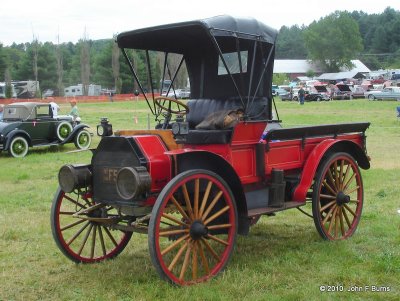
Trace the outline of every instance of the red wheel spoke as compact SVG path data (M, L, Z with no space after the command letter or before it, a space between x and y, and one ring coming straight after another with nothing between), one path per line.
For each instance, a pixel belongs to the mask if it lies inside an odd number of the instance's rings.
M217 218L230 209L230 207L228 206L226 206L214 214L205 221L204 220L204 225L207 225L208 224Z
M214 207L223 194L223 192L221 191L219 191L205 212L201 218L204 221L207 217L208 215Z
M163 213L162 216L163 217L180 225L186 227L187 227L189 226L185 223L172 216L165 213Z
M207 237L213 240L226 246L230 245L229 244L229 242L227 241L225 241L213 235L209 234L208 233Z
M182 189L185 201L187 208L187 210L192 221L194 220L194 216L193 211L190 200L186 185L187 184L183 184L182 187Z
M173 271L172 270L175 266L178 261L185 250L188 247L189 241L186 241L181 247L173 259L168 268L169 271Z
M161 250L161 255L163 256L179 245L182 241L188 239L190 235L188 234L186 235L185 235L180 238L173 243L165 249L162 252Z
M208 198L213 184L211 181L209 181L206 188L201 204L200 210L199 211L199 216L197 217L201 218L203 214Z
M76 232L74 236L67 242L67 245L73 244L71 243L87 228L90 224L90 222L87 222L86 224L82 226L80 230L77 231L79 232Z
M330 202L321 208L320 211L321 212L326 211L324 210L332 206L336 203L336 201L332 201Z
M217 261L220 261L221 260L219 256L218 255L207 241L203 238L201 238L202 243L204 244L206 248Z
M71 228L84 222L86 221L84 220L79 220L75 222L63 227L64 228L60 228L60 231L63 231Z
M81 255L82 252L84 247L85 246L89 236L93 227L93 224L90 224L89 229L87 231L85 236L83 240L80 248L78 252L78 255Z

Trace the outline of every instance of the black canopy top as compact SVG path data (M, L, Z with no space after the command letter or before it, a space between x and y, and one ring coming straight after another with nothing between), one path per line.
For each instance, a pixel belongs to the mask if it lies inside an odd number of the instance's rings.
M265 113L261 115L271 119L272 85L273 65L274 61L275 43L277 36L277 31L253 18L238 18L224 15L205 19L164 25L135 30L122 33L117 36L117 43L120 48L136 49L150 51L182 54L186 65L190 84L191 98L200 99L213 99L227 101L239 99L246 111L250 110L254 102L262 103Z
M254 40L258 40L265 43L274 44L277 36L277 31L253 18L236 18L229 16L223 15L205 19L178 23L164 25L135 30L121 33L117 37L117 41L120 48L129 48L173 52L182 54L208 46L212 43L211 37L216 36L237 37L241 39Z

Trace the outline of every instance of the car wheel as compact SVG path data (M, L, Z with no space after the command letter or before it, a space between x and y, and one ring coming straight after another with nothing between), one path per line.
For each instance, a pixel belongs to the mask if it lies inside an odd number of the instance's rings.
M321 99L322 98L318 97L317 96L316 101L321 101Z
M74 139L74 143L77 149L87 149L90 147L91 141L92 140L91 135L88 131L83 129L77 133Z
M61 141L63 141L71 134L72 130L72 125L68 122L64 121L60 123L57 128L57 138Z
M375 100L376 99L374 95L370 94L368 97L369 100Z
M11 142L8 150L9 154L14 157L25 157L27 153L29 148L27 140L24 137L20 136L16 136L18 137L14 137Z

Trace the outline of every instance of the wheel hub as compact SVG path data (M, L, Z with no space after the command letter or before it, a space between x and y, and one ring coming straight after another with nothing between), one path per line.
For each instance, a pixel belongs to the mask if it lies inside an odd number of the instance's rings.
M336 198L337 204L340 205L346 204L350 202L350 197L351 196L347 195L341 191L337 194Z
M206 226L200 221L197 220L193 222L190 228L190 234L193 240L198 240L208 234L208 230Z

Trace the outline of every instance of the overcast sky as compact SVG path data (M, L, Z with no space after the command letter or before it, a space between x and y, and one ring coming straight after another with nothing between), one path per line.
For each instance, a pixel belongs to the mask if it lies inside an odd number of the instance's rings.
M278 29L282 26L301 25L308 25L312 22L328 15L336 10L361 10L369 14L382 13L387 6L400 11L400 0L386 0L382 1L364 0L340 0L328 1L306 0L200 0L193 1L187 0L110 0L21 0L17 1L7 0L2 0L0 14L0 42L4 45L10 45L14 42L21 43L32 41L34 35L42 42L48 41L57 42L57 35L60 42L76 42L84 36L85 29L88 39L97 39L112 38L113 35L124 31L157 25L199 19L224 14L240 17L253 17L272 27Z

